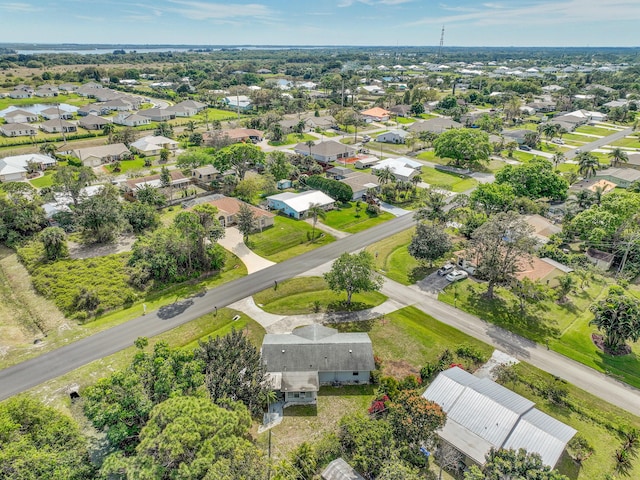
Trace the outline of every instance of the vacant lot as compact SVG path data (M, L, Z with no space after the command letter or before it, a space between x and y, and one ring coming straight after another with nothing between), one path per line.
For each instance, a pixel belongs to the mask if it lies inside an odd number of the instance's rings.
M440 171L429 167L422 167L421 176L422 180L432 186L440 187L457 193L466 191L476 186L477 182L475 179L462 175Z
M347 204L342 204L334 210L327 212L326 219L320 219L321 222L335 229L351 233L356 233L392 219L394 215L384 212L377 214L372 214L366 211L366 203L360 201L359 211L355 201Z

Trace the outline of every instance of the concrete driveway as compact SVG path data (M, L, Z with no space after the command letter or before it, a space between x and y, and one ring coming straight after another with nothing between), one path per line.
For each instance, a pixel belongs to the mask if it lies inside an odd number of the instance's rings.
M381 202L380 204L380 208L382 211L390 213L395 216L398 217L410 214L413 213L409 210L406 210L399 207L394 206L385 202Z
M439 276L436 271L432 273L416 283L416 286L422 291L437 298L437 295L446 287L451 283L447 280L445 276Z
M236 227L228 227L224 238L217 242L226 249L237 255L247 268L249 274L266 268L274 264L274 263L256 254L245 245L242 235Z

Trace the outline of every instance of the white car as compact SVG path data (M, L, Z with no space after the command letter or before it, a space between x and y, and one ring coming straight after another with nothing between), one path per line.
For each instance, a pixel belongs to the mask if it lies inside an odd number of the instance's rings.
M464 279L468 278L468 274L466 271L460 270L455 270L445 276L448 281L453 282Z
M448 262L443 266L439 269L437 270L437 274L440 276L444 276L452 272L455 268L455 267L452 263Z

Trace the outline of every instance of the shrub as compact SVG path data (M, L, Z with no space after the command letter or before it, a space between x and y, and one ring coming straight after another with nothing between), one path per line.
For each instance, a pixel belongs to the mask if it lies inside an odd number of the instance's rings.
M457 348L456 353L459 357L465 358L470 360L477 364L483 363L487 361L486 355L482 352L476 348L468 344L464 344Z

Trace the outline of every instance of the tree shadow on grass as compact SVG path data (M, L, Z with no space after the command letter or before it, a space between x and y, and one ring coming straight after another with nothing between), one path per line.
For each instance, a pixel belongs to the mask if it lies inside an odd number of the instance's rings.
M344 301L335 301L328 304L326 308L326 313L342 313L357 312L373 308L373 305L363 302L352 302L348 304Z
M376 386L369 384L365 384L361 385L353 385L331 386L322 386L318 393L318 397L344 396L347 395L373 395L376 390Z
M361 332L370 332L374 326L376 322L377 318L372 318L364 320L348 322L330 323L331 328L336 328L340 333Z
M432 273L435 269L431 267L424 265L418 265L410 270L408 274L408 278L411 283L415 283L423 279L428 275Z

